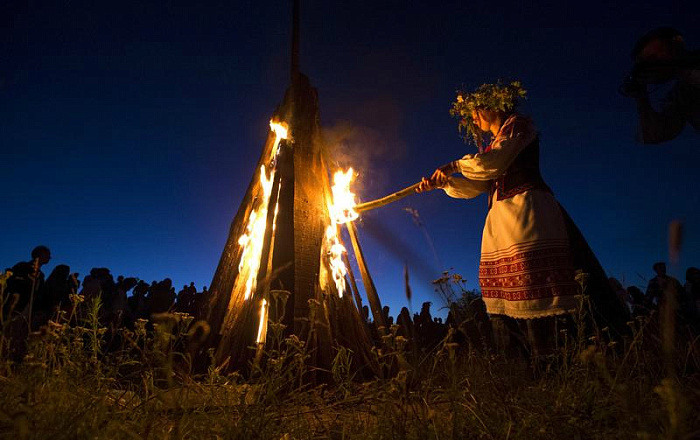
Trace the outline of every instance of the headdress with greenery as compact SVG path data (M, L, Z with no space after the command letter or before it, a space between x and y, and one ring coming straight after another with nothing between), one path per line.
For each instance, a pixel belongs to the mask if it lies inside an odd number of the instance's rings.
M526 91L518 80L507 84L503 84L500 80L494 84L483 84L471 93L460 90L457 91L457 97L450 110L452 116L459 119L458 129L465 141L481 148L484 142L484 135L472 119L472 111L476 109L484 109L509 113L515 110L520 99L526 97Z

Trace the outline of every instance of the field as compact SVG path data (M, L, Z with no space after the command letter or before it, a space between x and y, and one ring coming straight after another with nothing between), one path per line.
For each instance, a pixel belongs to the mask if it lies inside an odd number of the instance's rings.
M189 353L208 327L183 314L168 314L157 317L155 326L140 320L134 329L110 329L100 326L100 300L61 314L40 330L29 334L26 353L21 363L11 361L8 324L4 322L0 376L0 432L3 438L24 439L123 438L364 439L563 438L698 438L700 434L700 343L685 326L652 314L628 321L629 335L614 341L608 330L588 326L583 312L579 314L575 331L560 329L556 354L537 359L509 358L477 346L457 342L455 329L434 347L415 348L393 328L382 349L372 350L383 371L378 377L360 380L351 352L338 347L331 371L319 371L309 366L310 353L305 343L294 336L283 337L283 329L271 322L270 336L262 362L253 363L245 375L211 366L201 373L194 374Z

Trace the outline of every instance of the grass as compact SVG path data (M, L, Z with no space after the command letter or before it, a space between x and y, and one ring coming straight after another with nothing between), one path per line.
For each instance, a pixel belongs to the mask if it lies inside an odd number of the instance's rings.
M7 328L3 326L2 365L0 369L0 434L3 438L24 439L126 438L337 439L590 438L698 438L700 434L700 342L681 327L669 348L655 316L641 317L630 322L630 337L613 341L604 328L593 337L560 331L558 352L534 364L524 360L514 360L453 342L454 330L431 351L418 353L406 352L406 340L393 331L383 348L373 352L385 371L396 372L363 383L353 376L353 357L350 351L338 347L328 383L313 385L308 347L294 336L285 338L277 323L271 323L265 361L253 365L249 378L211 366L203 375L191 373L188 349L207 328L182 314L161 314L152 330L142 320L134 330L118 329L119 348L106 350L109 331L99 324L100 301L82 305L82 313L61 314L40 331L30 335L26 357L20 364L11 362L7 349ZM399 355L409 362L397 370Z

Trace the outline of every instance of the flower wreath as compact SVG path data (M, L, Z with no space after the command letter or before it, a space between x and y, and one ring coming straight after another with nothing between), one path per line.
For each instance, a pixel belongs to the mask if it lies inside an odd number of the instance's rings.
M510 113L515 110L520 99L525 99L527 91L522 86L519 81L514 81L508 84L503 84L500 80L494 84L483 84L470 94L458 89L457 97L450 110L450 115L459 119L458 129L465 142L473 144L481 149L485 141L484 134L472 118L472 111L478 109L485 109Z

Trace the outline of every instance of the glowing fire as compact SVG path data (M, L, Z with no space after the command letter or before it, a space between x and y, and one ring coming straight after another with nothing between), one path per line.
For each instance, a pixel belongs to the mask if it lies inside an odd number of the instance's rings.
M279 144L282 139L288 139L288 125L284 122L276 122L270 119L270 129L274 132L276 136L273 147L271 151L270 161L276 156Z
M256 343L260 344L265 342L267 330L267 321L268 313L267 302L264 298L261 303L260 314L259 326L257 335L256 339Z
M337 225L349 222L357 219L359 215L354 209L356 203L355 198L355 194L350 191L350 185L354 177L354 170L351 168L345 172L338 170L333 177L333 185L331 188L332 196L332 200L328 205L329 212L332 224L327 227L325 235L325 245L329 258L329 264L333 279L340 297L343 296L345 289L345 276L347 272L347 268L343 261L342 257L346 250L344 246L340 243Z
M359 215L354 209L356 205L355 194L350 191L350 185L354 177L354 170L350 168L345 172L338 170L333 177L333 186L331 187L332 195L332 204L329 204L329 211L332 221L337 224L345 223L357 219Z
M239 279L245 279L245 290L244 299L247 300L255 289L257 282L257 276L261 261L267 218L269 201L274 179L274 170L267 176L265 167L263 164L260 169L260 180L263 194L258 209L251 212L246 229L245 233L239 238L238 242L243 248L239 265Z
M329 257L329 264L332 276L339 295L341 298L343 296L345 288L345 275L347 272L347 268L342 260L342 256L346 249L339 241L337 234L337 226L333 224L327 227L325 235L326 247Z
M267 227L267 221L270 199L276 170L272 168L268 176L265 164L260 167L260 176L261 194L258 198L257 208L250 213L247 226L245 231L238 240L239 245L243 248L239 265L239 274L233 290L239 290L244 284L244 299L248 300L256 289L258 273L261 263L265 235ZM281 139L288 139L288 127L286 123L270 120L270 130L275 133L275 139L272 150L270 160L276 156ZM278 207L276 206L272 227L274 231L277 211Z

